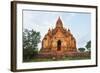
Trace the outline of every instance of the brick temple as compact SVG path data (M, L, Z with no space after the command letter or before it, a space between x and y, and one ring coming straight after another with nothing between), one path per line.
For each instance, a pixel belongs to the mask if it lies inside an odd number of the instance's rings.
M76 46L76 40L71 32L69 28L68 29L63 26L63 23L60 17L59 17L56 22L56 25L54 29L49 29L47 33L47 35L46 33L42 41L42 47L40 51L42 53L48 53L55 54L56 53L58 55L62 55L63 54L64 56L64 53L71 52L76 52L77 51Z

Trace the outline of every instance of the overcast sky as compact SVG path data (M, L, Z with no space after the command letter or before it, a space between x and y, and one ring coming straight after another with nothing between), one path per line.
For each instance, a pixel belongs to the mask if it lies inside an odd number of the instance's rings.
M63 26L68 29L68 27L71 31L76 40L78 49L79 47L83 47L87 44L85 43L91 39L91 16L91 14L89 13L84 13L68 12L59 12L43 11L36 11L28 10L24 10L23 13L23 30L26 29L30 29L28 30L34 29L35 31L39 31L41 36L41 42L42 40L44 36L48 31L49 28L55 28L56 22L59 16L60 16L61 19L63 23ZM41 43L40 43L38 47L40 48L41 47Z

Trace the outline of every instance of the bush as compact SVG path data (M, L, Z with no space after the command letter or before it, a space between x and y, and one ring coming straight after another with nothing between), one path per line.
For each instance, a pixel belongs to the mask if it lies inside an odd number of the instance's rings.
M85 48L79 48L77 49L81 52L84 52L85 50Z

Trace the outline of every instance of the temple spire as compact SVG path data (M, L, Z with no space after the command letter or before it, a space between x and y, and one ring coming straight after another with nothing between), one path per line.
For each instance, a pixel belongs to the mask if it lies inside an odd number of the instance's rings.
M60 16L59 17L56 23L56 27L63 27L63 24L61 19Z

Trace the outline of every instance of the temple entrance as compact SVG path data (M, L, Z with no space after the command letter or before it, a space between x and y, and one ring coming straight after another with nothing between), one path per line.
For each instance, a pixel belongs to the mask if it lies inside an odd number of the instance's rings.
M61 41L59 39L57 42L57 51L60 51L61 49Z

